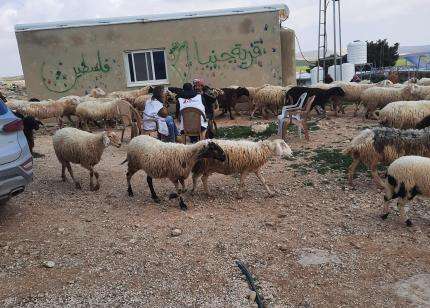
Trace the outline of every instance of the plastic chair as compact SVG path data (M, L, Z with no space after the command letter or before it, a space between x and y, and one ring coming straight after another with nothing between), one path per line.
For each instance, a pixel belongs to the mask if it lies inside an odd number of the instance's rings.
M308 121L310 113L315 96L311 96L306 102L300 109L296 108L288 110L287 118L284 118L280 131L281 133L281 138L285 140L287 129L290 124L296 125L300 131L298 132L304 131L305 139L309 141ZM301 138L301 133L300 136Z
M181 116L183 123L183 128L184 134L183 140L185 145L187 136L190 137L197 137L201 140L204 139L202 135L201 124L201 118L202 116L205 122L206 120L205 114L199 109L192 107L188 107L181 110Z
M286 119L289 115L288 111L298 110L302 109L306 99L307 95L307 93L306 92L301 95L295 104L283 106L281 113L278 117L278 135L282 135L284 123L285 123ZM298 126L298 132L301 139L301 131L299 127ZM292 97L290 95L289 97L289 101L292 101Z

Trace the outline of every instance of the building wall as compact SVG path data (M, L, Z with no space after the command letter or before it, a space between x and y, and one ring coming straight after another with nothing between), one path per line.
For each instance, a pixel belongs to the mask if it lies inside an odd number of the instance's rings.
M185 82L197 78L204 78L211 86L220 87L234 84L252 86L259 86L267 83L282 85L281 38L277 11L260 13L167 21L56 29L18 32L16 34L27 87L30 97L52 98L75 94L81 96L94 87L101 87L109 92L128 89L123 56L124 51L157 48L165 48L169 83L174 86L180 86ZM228 55L229 61L223 60L222 55ZM90 69L80 70L84 65Z

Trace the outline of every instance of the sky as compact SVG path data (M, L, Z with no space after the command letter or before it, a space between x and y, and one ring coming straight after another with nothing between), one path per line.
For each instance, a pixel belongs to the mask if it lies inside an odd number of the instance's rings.
M265 0L218 0L214 1L182 0L78 0L0 0L0 76L8 76L21 75L22 71L17 44L14 32L14 25L21 23L46 22L66 20L144 15L156 13L167 13L187 11L226 8L281 3L287 4L290 9L290 18L282 25L295 30L303 51L316 50L318 34L318 0L291 0L287 1ZM375 40L386 37L391 43L398 42L404 46L425 45L430 44L430 32L425 25L430 17L430 0L341 0L342 44L345 49L348 42L355 40ZM331 47L332 27L331 21L328 25L329 44ZM331 12L328 17L330 22L332 18Z

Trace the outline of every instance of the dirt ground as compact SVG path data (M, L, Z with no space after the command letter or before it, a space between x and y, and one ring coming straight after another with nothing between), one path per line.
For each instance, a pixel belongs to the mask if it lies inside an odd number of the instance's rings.
M74 166L75 174L84 186L81 191L75 189L71 182L61 183L61 168L54 154L50 135L38 132L35 151L46 156L35 159L34 181L25 192L0 209L0 307L103 306L163 307L243 307L256 306L249 301L250 290L234 260L243 260L257 279L257 284L267 306L288 307L378 307L430 306L430 214L427 201L414 201L410 213L414 226L407 229L394 214L386 222L378 219L383 194L373 186L369 176L364 172L355 179L355 190L347 186L343 171L334 170L323 174L311 169L304 173L290 166L309 164L317 148L342 148L360 129L376 123L352 117L350 111L346 116L320 121L318 130L311 132L311 141L307 142L293 133L288 141L296 156L295 160L273 159L264 167L264 175L270 186L275 188L277 195L270 199L256 177L251 175L247 181L247 191L243 200L236 199L237 178L214 174L209 180L214 197L205 197L200 186L198 196L185 196L189 209L185 212L180 210L176 201L167 198L174 186L166 180L155 180L155 188L163 201L161 206L151 200L143 172L133 178L135 197L128 197L125 178L126 166L119 164L125 159L126 147L107 149L97 169L101 176L101 189L96 192L89 191L89 175L82 167ZM233 121L221 121L220 125L250 125L249 121L243 118ZM179 236L171 236L174 228L182 231ZM45 267L48 260L55 263L52 268Z

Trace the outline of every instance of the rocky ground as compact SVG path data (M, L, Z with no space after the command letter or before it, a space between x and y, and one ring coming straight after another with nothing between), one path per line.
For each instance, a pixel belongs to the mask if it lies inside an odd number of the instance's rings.
M410 214L415 226L407 229L394 214L386 222L378 219L383 194L375 188L366 172L358 174L355 190L347 185L343 174L349 160L338 151L362 128L372 126L374 122L348 115L321 121L312 130L310 143L300 139L293 131L288 141L296 156L293 160L273 159L264 167L264 176L278 194L270 199L254 175L248 178L246 196L240 200L236 199L237 178L215 175L208 180L215 197L205 197L200 189L198 196L186 196L189 208L186 212L180 210L176 200L166 200L173 187L167 180L157 180L155 188L164 199L161 207L151 200L143 173L137 174L133 180L135 198L127 197L124 160L126 147L108 148L97 168L101 176L101 189L97 192L89 192L89 175L83 168L74 166L75 174L82 181L83 191L76 190L71 182L63 183L60 177L61 169L53 151L50 134L38 132L35 151L46 156L35 160L34 181L25 192L0 209L0 307L93 306L178 307L239 307L256 306L247 297L254 297L234 261L243 260L257 279L257 284L267 306L290 307L378 307L430 306L430 214L427 201L414 201ZM221 121L220 125L251 125L244 117L233 121Z

